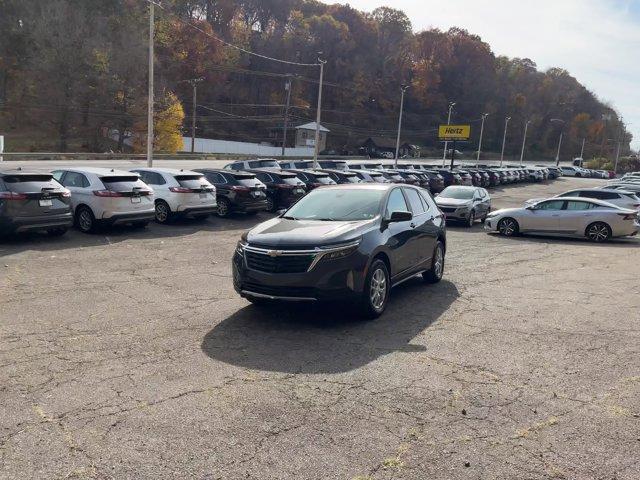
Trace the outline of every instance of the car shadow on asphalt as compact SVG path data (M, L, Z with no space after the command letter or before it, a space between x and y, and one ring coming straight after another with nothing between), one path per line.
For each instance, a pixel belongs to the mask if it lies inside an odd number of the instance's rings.
M113 244L130 240L137 240L160 239L192 235L204 231L213 233L223 231L248 229L274 216L266 212L255 215L234 215L223 219L213 215L205 220L196 220L188 218L177 219L165 225L160 225L152 222L146 228L134 227L126 225L106 226L99 227L95 233L87 234L82 233L72 228L62 237L52 237L43 232L34 232L14 235L0 238L0 258L7 255L15 254L25 251L38 251L47 252L78 248L90 247Z
M454 284L445 280L435 285L426 285L419 276L393 290L388 308L383 316L373 321L364 321L343 306L336 305L294 304L283 304L264 307L246 306L221 322L204 337L200 348L212 359L233 365L257 370L288 373L326 374L345 372L360 368L389 353L398 352L409 353L423 351L428 347L409 343L418 335L441 317L460 295Z

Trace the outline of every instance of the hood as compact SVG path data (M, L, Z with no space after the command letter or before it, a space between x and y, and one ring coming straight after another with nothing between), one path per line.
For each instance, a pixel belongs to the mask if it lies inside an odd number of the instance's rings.
M312 248L347 242L358 238L374 224L375 220L357 221L325 221L303 220L293 220L277 217L256 226L248 232L246 238L250 245L275 248L292 247L305 247Z
M443 198L439 196L435 198L435 200L437 205L440 206L456 206L456 207L468 205L472 203L472 200L457 199L449 198Z
M505 209L501 209L493 211L488 215L493 216L500 216L508 214L515 214L522 213L524 209L520 208L503 208Z

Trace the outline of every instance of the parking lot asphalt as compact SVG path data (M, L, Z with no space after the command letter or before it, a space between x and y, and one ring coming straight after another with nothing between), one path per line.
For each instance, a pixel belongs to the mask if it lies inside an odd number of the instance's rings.
M505 238L485 234L480 224L471 230L450 226L445 280L433 287L415 279L395 289L386 315L373 322L359 321L327 307L284 306L260 310L234 294L229 260L241 232L269 216L261 216L179 223L138 230L119 228L87 236L74 231L59 240L37 235L0 242L0 478L392 479L639 479L640 470L640 239L624 239L601 245L584 241L533 237ZM543 185L508 186L492 192L494 208L521 205L524 200L602 182L566 178Z

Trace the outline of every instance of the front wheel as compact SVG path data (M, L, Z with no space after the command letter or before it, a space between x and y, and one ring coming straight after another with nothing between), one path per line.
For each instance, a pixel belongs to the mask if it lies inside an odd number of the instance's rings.
M444 273L445 263L445 249L443 243L439 240L436 245L432 259L432 263L431 268L429 271L423 273L423 279L428 283L437 283L441 281Z
M465 225L467 228L471 228L474 226L475 222L475 211L472 210L470 213Z
M611 238L612 234L610 227L605 223L601 222L597 222L588 226L586 230L586 237L593 242L600 243L606 242Z
M376 259L370 267L366 277L362 296L360 309L365 318L370 319L375 319L382 315L387 306L390 289L390 277L388 269L386 265L382 260Z
M507 237L511 237L517 235L519 232L519 226L516 220L512 218L505 218L500 221L498 225L498 230L500 234Z

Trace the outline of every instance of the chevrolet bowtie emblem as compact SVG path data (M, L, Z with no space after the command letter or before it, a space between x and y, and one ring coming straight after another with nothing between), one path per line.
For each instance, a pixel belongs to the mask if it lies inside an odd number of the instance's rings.
M272 250L268 252L268 255L273 258L280 256L282 252L280 251L274 250Z

